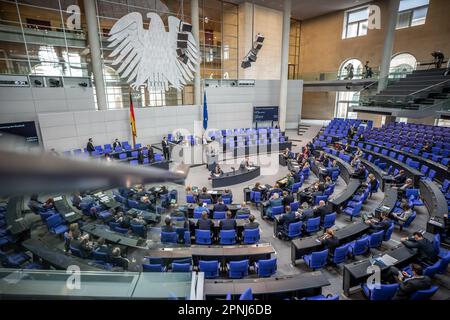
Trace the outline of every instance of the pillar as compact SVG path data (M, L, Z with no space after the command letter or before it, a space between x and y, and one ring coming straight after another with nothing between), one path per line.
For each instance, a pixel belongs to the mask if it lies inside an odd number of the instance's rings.
M96 11L96 1L90 0L84 0L84 6L85 10L86 20L88 31L88 40L90 48L90 52L92 69L93 73L96 92L97 105L99 110L106 110L108 109L105 91L105 86L103 74L103 64L101 55L97 16Z
M280 86L280 92L279 115L279 124L281 132L286 130L286 120L287 98L288 72L289 46L290 23L291 15L291 10L292 0L284 0L283 23L282 46L281 63Z
M198 49L200 54L200 49L199 26L199 9L198 0L191 0L191 16L192 30L192 34L198 45ZM195 71L194 84L194 105L201 105L202 101L201 85L200 76L201 78L200 69L200 61Z
M388 84L388 80L390 65L394 43L398 12L399 8L400 0L389 0L389 3L386 28L382 57L377 91L380 92L386 88Z

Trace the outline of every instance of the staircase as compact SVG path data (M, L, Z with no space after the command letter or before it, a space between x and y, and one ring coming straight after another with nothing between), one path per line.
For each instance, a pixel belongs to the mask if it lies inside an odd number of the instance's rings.
M384 109L396 109L396 111L420 111L431 110L436 111L448 109L450 105L450 75L444 76L446 69L432 69L430 70L417 70L408 76L388 85L386 89L376 94L371 94L365 98L361 94L360 106L353 107L353 111L359 111L363 112L370 111L374 113L385 111L389 111ZM420 116L423 116L422 111Z

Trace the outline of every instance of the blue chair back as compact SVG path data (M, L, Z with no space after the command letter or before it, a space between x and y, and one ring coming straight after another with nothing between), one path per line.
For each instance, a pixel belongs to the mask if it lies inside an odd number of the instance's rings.
M206 278L208 279L217 278L219 274L219 262L216 260L210 261L206 261L200 260L199 263L199 268L200 272L204 272Z
M164 272L164 268L162 264L142 264L143 270L143 272Z
M250 199L252 203L260 203L261 201L261 192L251 191L250 194Z
M345 262L348 253L349 247L349 245L347 244L341 246L336 248L334 253L333 260L333 261L336 265L341 263Z
M189 195L186 195L186 202L189 203L194 203L196 202L195 199L194 195L190 194L187 194Z
M306 225L306 232L309 233L317 232L320 228L320 217L315 217L317 218L311 218L307 220Z
M251 290L251 288L247 288L241 295L239 298L239 300L245 301L246 300L251 301L249 300L253 300L252 288Z
M248 275L248 272L249 262L246 258L245 260L237 261L230 261L229 264L229 277L237 279L242 278Z
M384 235L384 231L382 229L381 231L374 233L369 236L369 247L372 248L378 248L381 246L383 239Z
M390 240L394 230L394 223L391 223L390 227L387 229L384 235L384 241L388 241Z
M332 213L325 215L324 218L323 225L324 229L330 228L330 227L334 226L337 215L336 212L332 212Z
M330 250L326 249L325 250L317 252L313 252L311 255L311 262L310 267L314 269L321 268L325 266L327 262L327 259L329 251Z
M316 196L314 200L314 205L318 205L321 200L322 202L322 200L326 202L328 200L328 196L324 195L325 196Z
M236 231L234 230L220 230L220 234L219 236L221 245L231 245L236 243Z
M427 300L429 299L438 291L439 287L437 286L432 286L430 289L426 290L419 290L415 292L410 296L410 300Z
M189 263L172 263L172 272L190 272L191 270L191 264Z
M354 256L363 255L361 254L366 254L369 249L369 236L365 236L359 239L354 242L354 246L352 246L352 249Z
M213 213L213 219L220 219L218 220L224 219L226 218L226 214L225 212L215 211Z
M257 264L258 268L258 276L261 277L269 277L277 272L277 261L276 257L271 259L263 260L259 260Z
M147 238L146 237L147 235L147 231L145 226L140 224L132 224L130 225L133 233L141 237Z
M195 235L196 243L198 244L207 245L211 244L211 231L209 230L202 230L196 229L195 231Z
M293 238L301 236L301 230L303 223L304 222L300 221L295 223L290 223L289 226L288 233L288 237L292 239Z
M376 288L370 291L370 300L378 301L381 300L392 300L392 299L395 295L398 289L399 285L397 284L382 284L380 288L376 290Z
M292 213L293 212L297 211L300 205L299 201L294 201L296 202L292 202L290 205Z
M244 229L243 234L243 238L244 244L254 244L258 242L260 238L260 235L259 228L254 228L256 229Z
M177 234L176 232L161 232L161 242L164 243L177 243L178 239Z

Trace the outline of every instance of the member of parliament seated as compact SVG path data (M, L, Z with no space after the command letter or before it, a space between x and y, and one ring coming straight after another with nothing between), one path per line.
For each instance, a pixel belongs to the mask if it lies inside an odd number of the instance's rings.
M334 255L334 253L335 249L339 246L339 242L337 237L335 236L334 231L333 229L329 228L328 228L323 236L319 238L319 239L324 247L324 248L329 250L328 253L328 261L331 262Z
M217 164L216 165L212 172L211 173L211 177L219 177L223 175L223 171L220 166L221 165Z
M401 186L406 182L407 176L405 170L401 169L393 178L394 182L394 184L400 187Z
M245 223L244 225L244 229L255 229L259 228L259 224L256 220L255 216L252 214L250 214L249 218L249 222Z
M414 188L414 184L412 179L408 178L407 178L404 184L399 187L398 188L398 195L400 199L404 197L406 193L406 190L409 189Z
M175 230L172 224L172 222L171 218L167 216L164 221L165 225L162 226L161 229L162 232L175 232Z
M288 233L289 227L290 224L295 222L298 221L297 217L296 212L292 212L291 207L286 205L285 209L285 213L281 215L279 219L279 223L277 226L277 234L279 238L281 238L283 233L286 234Z
M361 162L357 167L355 171L352 175L353 178L360 179L360 180L365 179L366 173L366 168Z
M197 221L197 228L201 230L211 230L214 224L212 220L208 218L208 213L207 211L203 211L201 217L202 218Z
M427 290L431 288L431 279L427 276L423 276L423 267L419 264L413 262L410 266L411 271L412 275L404 271L402 272L392 265L388 270L388 277L393 280L389 282L399 283L399 287L393 300L409 300L412 294L420 290Z
M231 211L227 211L226 214L226 219L224 219L219 222L219 226L221 230L235 230L236 228L236 220L234 219L233 218Z
M214 209L212 209L216 212L225 212L229 210L226 204L224 204L224 202L222 198L221 197L217 200L219 201L214 205Z
M272 208L280 206L282 206L282 199L280 198L278 193L274 193L270 198L269 201L264 204L263 203L264 207L263 211L265 216L269 215L270 217L272 210Z
M310 207L309 207L308 203L304 202L298 210L297 212L299 213L299 220L305 222L309 219L312 218L314 218L314 209Z
M125 270L128 270L129 260L121 256L121 249L118 247L116 247L112 249L111 260L114 266L122 268Z
M282 202L283 206L287 206L291 204L291 203L295 201L295 199L293 195L287 191L283 191L283 198Z
M390 226L391 226L392 222L389 217L390 216L386 213L382 213L380 219L381 220L373 219L373 218L365 220L365 222L370 228L367 232L370 234L383 230L385 233Z
M250 214L250 210L246 202L244 202L246 201L242 202L239 209L237 210L236 215L248 215Z
M391 218L392 219L399 222L405 222L409 219L412 214L413 213L411 208L407 202L403 202L401 205L402 212L392 212L390 216Z
M201 192L198 196L198 198L199 202L203 202L201 201L207 199L211 201L211 204L213 200L211 195L208 192L207 188L205 187L203 187Z
M325 189L323 184L318 181L311 186L298 193L297 197L300 202L300 203L307 202L311 205L315 196L322 196Z
M252 166L253 165L249 162L249 158L248 157L244 157L246 158L240 163L239 169L242 170L244 170Z
M402 243L407 247L417 249L418 253L418 261L425 264L434 264L438 259L438 252L436 252L435 248L432 242L427 239L419 232L414 232L412 236L405 238L401 239Z
M323 222L325 215L326 215L332 212L332 208L330 204L327 204L324 200L320 200L318 205L314 210L314 215L315 217L319 217L321 218L321 222Z

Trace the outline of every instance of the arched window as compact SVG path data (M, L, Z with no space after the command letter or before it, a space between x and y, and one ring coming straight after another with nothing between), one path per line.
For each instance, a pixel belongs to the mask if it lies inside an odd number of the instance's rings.
M339 69L338 75L338 79L342 80L357 79L362 79L363 75L363 64L360 60L353 58L344 61L341 65Z
M391 60L390 67L390 78L397 78L405 76L405 74L410 73L414 70L415 70L417 61L415 57L412 54L408 53L400 53L395 55L394 55Z

